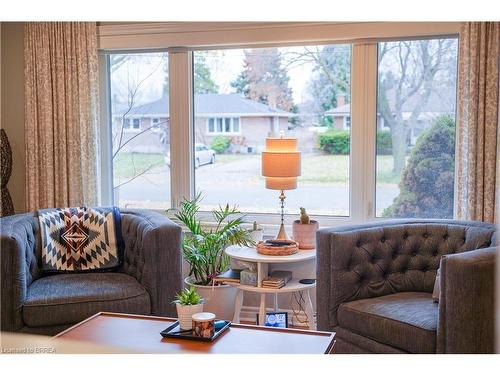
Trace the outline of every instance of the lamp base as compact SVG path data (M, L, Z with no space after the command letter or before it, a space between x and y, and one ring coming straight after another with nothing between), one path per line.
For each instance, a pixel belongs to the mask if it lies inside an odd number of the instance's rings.
M278 240L288 240L288 237L285 230L285 228L283 222L280 226L280 228L278 234L276 238Z
M278 234L276 238L278 240L288 240L288 237L285 230L284 223L284 202L286 198L286 197L283 190L282 189L279 197L280 201L281 215L281 223L280 228Z

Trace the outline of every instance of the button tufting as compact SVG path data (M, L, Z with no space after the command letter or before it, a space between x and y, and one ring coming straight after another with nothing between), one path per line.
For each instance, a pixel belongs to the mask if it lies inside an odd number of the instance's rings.
M430 237L429 236L428 233L424 233L423 237L426 238Z
M380 241L383 243L386 241L385 237L382 237Z
M444 240L446 240L450 237L449 236L448 234L444 234L443 237Z
M361 245L361 241L357 241L356 244L357 247L360 247Z

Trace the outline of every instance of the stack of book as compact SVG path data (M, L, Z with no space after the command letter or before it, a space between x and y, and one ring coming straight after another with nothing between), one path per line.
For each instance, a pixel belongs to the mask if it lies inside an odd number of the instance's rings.
M240 283L240 276L241 270L239 269L230 269L225 272L220 274L213 279L217 283Z
M286 285L288 281L292 280L292 272L290 271L283 271L275 270L267 277L262 280L262 287L274 289L279 289Z

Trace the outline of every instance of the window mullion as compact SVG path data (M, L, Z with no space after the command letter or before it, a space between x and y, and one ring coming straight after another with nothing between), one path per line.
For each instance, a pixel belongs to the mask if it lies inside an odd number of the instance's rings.
M377 47L377 43L365 44L365 119L364 124L365 142L364 151L365 149L364 178L364 190L366 213L365 221L375 218L376 178L376 141L377 127L376 123L377 115L377 72L378 68Z
M170 145L171 169L171 204L173 208L178 207L183 198L193 196L194 188L193 147L193 107L192 64L192 51L169 52L169 94L170 138L172 141Z
M99 204L104 205L115 205L113 193L113 170L112 155L113 149L111 131L111 105L110 84L109 55L99 54L99 89L100 93L99 97L100 101L100 143L101 147L100 156L100 170L101 168L100 177L101 183L100 196L100 200Z
M362 222L374 218L375 186L375 148L376 130L375 126L376 116L376 92L377 70L377 51L375 42L368 44L355 44L352 49L351 128L350 199L351 218L353 222Z

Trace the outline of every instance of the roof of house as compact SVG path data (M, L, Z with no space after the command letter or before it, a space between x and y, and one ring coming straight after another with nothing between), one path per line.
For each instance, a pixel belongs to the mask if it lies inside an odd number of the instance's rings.
M455 100L455 93L453 92L445 93L448 95L441 95L435 91L431 93L426 105L422 108L421 113L451 113L455 112L456 101ZM336 115L341 116L350 114L351 110L350 102L341 106L329 110L325 112L325 115L335 116ZM403 112L412 112L415 107L418 98L415 94L407 100L403 106ZM395 94L393 90L388 92L388 99L391 108L394 108Z
M255 117L260 116L269 116L288 117L296 115L279 109L274 109L267 105L259 102L242 97L240 94L195 94L194 100L195 114L198 116L227 115ZM129 113L130 116L146 116L169 117L169 101L167 96L164 96L158 100L133 107ZM125 105L115 105L114 114L122 114L129 108Z

